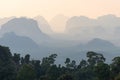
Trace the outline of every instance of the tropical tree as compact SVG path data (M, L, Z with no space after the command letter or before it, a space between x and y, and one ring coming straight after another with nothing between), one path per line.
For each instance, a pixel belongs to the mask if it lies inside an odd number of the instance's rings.
M8 47L6 47L0 46L0 80L15 80L15 75L16 77L15 73L16 75L16 69L15 64L12 58L12 55Z
M112 64L110 65L111 67L111 77L114 78L120 73L120 57L118 57L120 56L116 57L112 60Z
M110 66L107 64L100 62L102 63L98 63L97 66L96 65L94 70L99 80L110 80Z
M70 66L70 58L66 58L66 61L63 63L65 63L67 68L71 67Z
M104 62L105 62L105 59L103 55L102 54L90 51L90 52L87 53L88 61L89 65L93 66L99 63Z
M58 79L59 80L74 80L73 76L69 74L65 74L61 75Z
M19 71L17 75L17 80L35 80L36 76L35 71L32 65L26 64L24 64Z
M88 66L88 64L86 60L82 60L78 66L78 69L84 68Z

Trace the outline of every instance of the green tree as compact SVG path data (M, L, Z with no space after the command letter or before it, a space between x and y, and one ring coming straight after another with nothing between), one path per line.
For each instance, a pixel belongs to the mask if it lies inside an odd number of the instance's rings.
M32 60L32 64L34 67L36 74L36 76L37 80L40 79L41 75L42 75L42 71L40 63L40 60Z
M89 65L93 66L100 62L105 62L105 59L103 55L102 54L90 51L90 52L87 53L87 54Z
M18 65L20 64L20 54L18 54L14 53L13 58L13 59L17 66Z
M97 66L96 65L94 70L99 80L110 80L110 66L107 64L100 62L102 63L98 63Z
M66 59L65 63L67 68L71 67L70 66L70 58L66 58Z
M92 67L86 67L79 69L74 72L75 80L96 80L93 78L96 78L95 74L93 70L93 69L90 68Z
M82 60L78 66L78 69L84 68L88 66L88 64L86 60Z
M57 54L51 54L48 59L49 59L50 66L51 65L53 65L55 61L55 59L57 56Z
M20 64L20 54L16 54L16 52L13 56L13 60L15 63L17 71L19 70Z
M59 80L74 80L73 76L69 74L64 74L57 79Z
M114 78L120 73L120 57L116 57L111 61L113 61L111 65L110 64L111 68L111 77Z
M48 57L44 57L42 60L41 67L42 72L41 70L42 75L45 75L50 66L54 65L55 60L57 56L57 54L52 54Z
M120 80L120 74L118 74L115 78L115 80Z
M6 47L0 46L0 80L15 80L15 75L16 77L15 73L16 75L16 70L14 61L12 59L12 55L8 47Z
M76 62L77 61L73 60L72 61L70 64L70 68L72 69L76 69Z
M42 60L42 64L40 65L45 65L49 66L54 64L55 60L55 59L57 56L57 54L52 54L48 57L44 57Z
M24 62L27 64L29 64L30 60L30 55L28 53L26 56L25 54Z
M49 69L48 69L46 74L49 78L49 80L57 80L57 78L58 78L60 74L59 70L56 65L51 65L53 66L49 67Z
M17 76L17 80L35 80L36 76L35 71L32 65L26 64L24 64L19 71Z

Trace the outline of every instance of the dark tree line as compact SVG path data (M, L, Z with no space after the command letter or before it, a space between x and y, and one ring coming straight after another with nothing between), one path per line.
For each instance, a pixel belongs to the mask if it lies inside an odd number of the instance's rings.
M44 57L41 61L39 60L32 60L30 59L30 55L28 54L23 57L19 56L21 55L16 53L13 55L12 55L8 47L6 47L0 46L0 80L120 80L120 57L117 57L113 58L112 63L110 64L105 63L105 58L102 54L90 51L86 54L87 60L81 60L79 64L78 63L77 65L75 60L71 60L70 58L66 58L65 62L65 66L60 65L62 64L56 65L55 62L56 57L57 59L57 54L51 54L50 56L46 57Z

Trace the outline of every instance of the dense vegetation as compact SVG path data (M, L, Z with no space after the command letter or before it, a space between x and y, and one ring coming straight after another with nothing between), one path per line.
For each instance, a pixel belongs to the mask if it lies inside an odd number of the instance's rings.
M120 57L117 57L113 58L112 63L110 64L105 63L105 59L103 55L102 54L90 51L86 54L87 60L81 60L79 64L77 65L75 60L70 61L72 60L70 58L66 58L65 62L65 66L58 64L60 65L57 65L54 63L57 56L57 54L51 54L50 56L46 57L44 57L41 61L39 60L32 60L30 59L30 55L28 54L23 57L20 56L20 54L16 54L12 55L8 47L6 47L0 46L0 80L120 80Z

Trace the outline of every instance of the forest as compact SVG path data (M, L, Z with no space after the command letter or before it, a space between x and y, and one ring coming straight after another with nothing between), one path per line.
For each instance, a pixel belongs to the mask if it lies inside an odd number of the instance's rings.
M76 61L69 58L66 58L65 62L64 60L64 65L60 64L55 64L56 59L58 55L56 54L52 54L46 57L42 57L44 58L41 60L32 60L30 55L28 54L24 55L26 56L21 56L20 54L16 53L12 54L10 51L9 47L1 46L0 47L0 80L120 80L120 57L118 56L112 59L112 62L109 64L105 62L106 58L104 57L102 53L98 53L93 51L88 51L86 54L87 60L85 59L80 59L79 65L78 63L77 65Z

